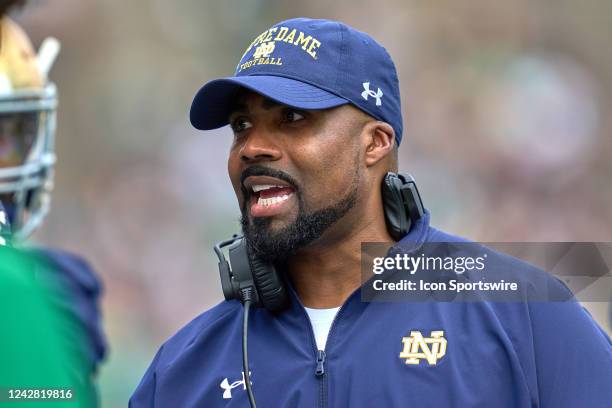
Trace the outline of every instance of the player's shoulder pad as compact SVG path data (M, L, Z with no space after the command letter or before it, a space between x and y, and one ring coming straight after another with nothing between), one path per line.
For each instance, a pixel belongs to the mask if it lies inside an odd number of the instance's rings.
M55 290L54 305L74 317L85 330L89 339L88 357L95 365L105 357L107 349L107 340L102 328L102 321L99 300L103 291L103 286L90 264L79 255L64 250L36 247L23 250L36 260L38 270L52 286Z
M39 247L25 249L48 267L46 268L57 273L61 273L61 279L68 279L81 290L94 297L100 295L103 289L101 281L97 276L90 263L80 256L74 253L63 250Z

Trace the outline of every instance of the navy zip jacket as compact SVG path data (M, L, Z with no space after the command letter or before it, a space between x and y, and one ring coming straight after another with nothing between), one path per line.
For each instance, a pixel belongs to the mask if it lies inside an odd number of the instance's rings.
M332 325L325 350L318 352L309 318L295 293L291 290L291 307L277 316L262 309L252 310L249 327L249 358L253 391L259 407L586 407L612 407L612 346L610 340L582 307L573 300L562 302L362 302L359 288L343 304ZM242 306L238 301L225 301L195 319L171 338L161 347L130 400L130 407L249 407L244 385L241 356ZM411 231L400 243L459 242L463 240L430 227L428 214L415 224ZM423 353L419 364L407 364L407 358L400 358L406 340L415 331L423 335L431 354L441 358L429 365ZM535 274L535 268L507 256L506 264L517 274ZM546 278L561 292L568 293L568 288L551 276ZM443 330L444 345L434 338Z

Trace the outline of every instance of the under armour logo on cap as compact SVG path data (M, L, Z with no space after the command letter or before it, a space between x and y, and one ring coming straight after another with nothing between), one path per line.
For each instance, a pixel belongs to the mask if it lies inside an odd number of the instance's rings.
M383 93L379 87L377 90L377 92L375 92L369 88L370 84L369 82L364 82L363 84L364 90L361 94L361 95L367 102L369 96L376 98L376 106L381 106L382 104L381 97L382 99Z

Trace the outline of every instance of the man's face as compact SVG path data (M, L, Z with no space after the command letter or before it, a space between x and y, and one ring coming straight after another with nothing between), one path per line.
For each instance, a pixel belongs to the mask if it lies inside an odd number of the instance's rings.
M245 92L238 98L229 119L234 135L228 162L228 171L241 208L243 229L251 250L261 258L271 261L283 260L317 239L345 215L356 204L359 193L361 171L360 132L367 116L348 104L333 109L302 111L279 104L256 93Z

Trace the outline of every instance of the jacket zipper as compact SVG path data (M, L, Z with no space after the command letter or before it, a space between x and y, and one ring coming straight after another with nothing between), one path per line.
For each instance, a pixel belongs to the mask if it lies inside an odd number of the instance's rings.
M327 350L338 319L350 297L345 303L341 306L332 322L326 343L325 350L318 350L316 344L314 333L310 320L304 308L304 314L306 314L311 330L311 335L312 343L314 346L316 362L315 375L320 381L320 402L319 406L322 408L328 408L328 395L327 376L328 374L325 366L326 358L326 350Z
M325 367L325 357L326 355L324 350L317 350L315 376L319 377L320 385L320 391L319 396L320 402L319 407L323 408L327 407L327 385Z
M319 377L325 375L325 369L324 365L325 361L325 351L323 350L318 350L317 353L316 366L315 375Z
M320 402L319 407L323 408L327 408L328 404L328 395L327 382L328 370L325 365L327 356L326 351L329 347L330 341L332 338L337 321L345 309L345 307L359 289L352 293L342 305L336 314L332 322L326 343L325 350L318 350L313 328L309 316L300 300L296 295L297 300L307 321L310 328L310 335L312 348L315 353L315 360L316 366L314 375L320 380Z

